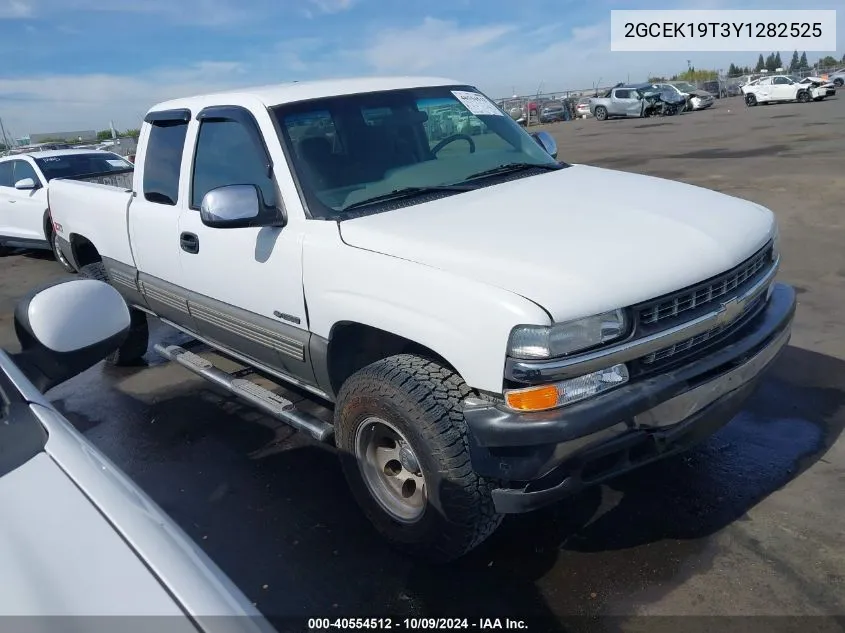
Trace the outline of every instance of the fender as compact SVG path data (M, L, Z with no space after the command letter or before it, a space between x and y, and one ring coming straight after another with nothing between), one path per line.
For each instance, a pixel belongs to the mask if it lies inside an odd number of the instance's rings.
M431 349L453 366L471 388L501 394L508 337L513 327L519 324L549 325L552 321L548 313L530 300L505 290L456 276L441 270L406 260L345 245L340 240L335 223L319 223L323 226L310 231L303 246L303 280L311 332L328 340L335 325L347 321L353 321L398 335Z

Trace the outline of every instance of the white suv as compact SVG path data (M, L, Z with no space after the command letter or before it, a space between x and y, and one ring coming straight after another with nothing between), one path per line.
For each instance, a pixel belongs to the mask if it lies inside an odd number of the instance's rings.
M74 272L73 268L58 248L48 206L46 185L53 178L83 178L95 175L132 170L133 165L118 155L111 152L67 149L14 155L0 158L0 256L6 255L11 248L52 249L58 262L69 272Z

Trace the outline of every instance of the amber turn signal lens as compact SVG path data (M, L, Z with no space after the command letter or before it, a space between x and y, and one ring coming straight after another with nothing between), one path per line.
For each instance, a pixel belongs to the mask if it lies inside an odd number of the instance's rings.
M558 405L559 393L556 385L544 385L542 386L534 387L505 392L505 398L506 402L509 407L516 410L527 411L540 411L553 408Z

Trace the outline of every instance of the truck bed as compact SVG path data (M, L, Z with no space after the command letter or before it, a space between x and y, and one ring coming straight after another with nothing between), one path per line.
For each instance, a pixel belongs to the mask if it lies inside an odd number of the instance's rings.
M132 196L132 170L102 174L89 174L70 179L55 179L49 183L48 197L50 213L60 237L69 242L77 235L81 235L97 245L100 255L128 265L134 265L128 234L128 209Z

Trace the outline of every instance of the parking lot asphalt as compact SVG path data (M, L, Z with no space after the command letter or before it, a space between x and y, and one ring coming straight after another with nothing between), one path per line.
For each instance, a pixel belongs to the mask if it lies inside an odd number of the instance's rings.
M711 110L666 119L609 121L581 120L547 126L559 142L560 159L685 181L755 201L774 210L781 224L783 264L779 278L796 286L800 302L792 342L738 418L703 445L535 514L509 518L495 536L466 558L443 569L405 559L384 545L359 513L347 489L334 454L285 427L217 393L191 375L148 354L149 366L123 370L99 365L48 394L77 427L144 488L194 538L263 612L269 615L453 615L541 617L553 628L567 626L569 616L589 616L594 624L615 630L641 630L646 615L845 615L845 355L845 219L845 97L822 102L747 108L737 99L717 101ZM15 349L12 306L32 287L64 275L47 254L25 253L0 260L0 346ZM577 201L585 213L601 213L603 206L625 204L625 191L597 191L591 202ZM154 342L176 336L164 326L154 327ZM654 205L685 205L687 200L654 198ZM573 204L564 192L548 206Z

